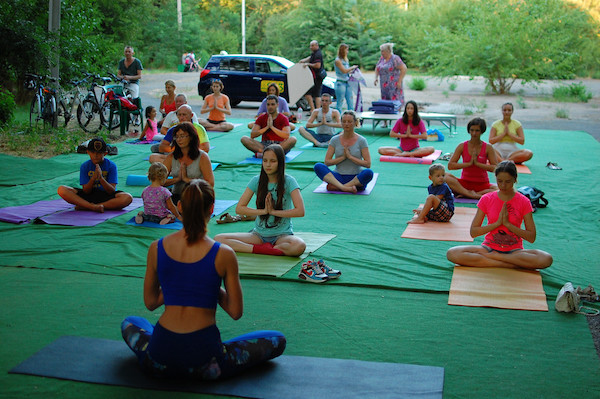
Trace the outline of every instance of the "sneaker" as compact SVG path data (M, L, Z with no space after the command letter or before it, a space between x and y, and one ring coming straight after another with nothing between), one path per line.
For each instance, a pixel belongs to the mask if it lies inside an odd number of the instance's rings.
M138 224L142 224L144 220L143 217L143 212L139 212L135 217L135 222Z
M310 282L317 283L322 283L328 281L328 277L327 274L322 273L321 269L317 267L313 261L308 261L303 264L300 272L298 276L299 278Z
M323 259L320 259L320 260L316 262L317 267L322 271L322 273L327 275L329 279L335 279L341 276L341 271L339 270L333 269L328 266L324 263Z

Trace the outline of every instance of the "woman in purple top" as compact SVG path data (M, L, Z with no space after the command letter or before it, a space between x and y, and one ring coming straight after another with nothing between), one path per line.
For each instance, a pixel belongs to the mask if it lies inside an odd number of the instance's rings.
M425 147L421 148L419 145L419 139L427 139L427 132L424 123L418 115L418 108L416 102L411 100L406 104L402 118L398 120L390 132L390 137L398 138L401 141L399 147L380 147L378 150L381 155L405 157L423 157L431 154L435 151L433 147Z
M381 80L380 88L381 92L381 99L397 101L404 105L403 81L405 74L406 76L407 67L398 55L393 54L393 43L385 43L380 46L381 53L381 57L378 62L375 69L375 77L374 84L377 85L378 79L380 76Z

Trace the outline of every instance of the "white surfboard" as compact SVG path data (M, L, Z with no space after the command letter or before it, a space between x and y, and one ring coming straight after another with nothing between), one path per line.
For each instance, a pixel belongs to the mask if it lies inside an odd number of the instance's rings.
M288 90L289 98L289 104L292 105L296 103L314 84L314 79L311 71L309 67L304 67L303 64L298 63L287 69Z

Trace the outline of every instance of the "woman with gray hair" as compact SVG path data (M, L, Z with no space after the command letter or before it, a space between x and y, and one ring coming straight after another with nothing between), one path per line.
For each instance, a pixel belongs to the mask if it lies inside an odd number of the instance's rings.
M403 79L406 74L407 68L401 58L393 53L393 43L385 43L380 46L381 56L375 68L375 77L374 84L377 85L379 76L381 79L380 85L381 95L381 99L388 100L399 101L402 105L404 104Z

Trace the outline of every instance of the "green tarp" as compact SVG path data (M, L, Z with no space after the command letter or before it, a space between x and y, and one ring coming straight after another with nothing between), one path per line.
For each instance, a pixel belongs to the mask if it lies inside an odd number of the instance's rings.
M445 397L552 397L588 395L600 391L600 364L584 316L559 314L553 308L554 296L567 280L577 285L600 284L599 250L600 212L594 201L600 194L595 175L600 166L600 144L584 132L526 130L526 146L535 152L528 165L533 174L520 176L517 186L528 185L542 189L551 203L534 214L538 241L525 247L543 249L554 255L554 266L541 272L550 312L539 312L447 306L452 267L444 255L449 247L461 243L400 239L412 209L424 200L429 182L426 165L380 163L376 147L396 144L387 135L370 135L370 125L362 131L371 146L372 168L380 176L370 196L316 195L312 191L321 183L312 170L313 164L324 159L325 150L304 150L285 170L298 180L306 207L306 217L292 220L296 231L337 235L308 258L321 258L343 273L340 279L323 285L309 284L296 279L302 261L281 277L244 277L245 316L236 323L219 312L219 325L225 338L256 329L279 329L288 336L287 354L431 365L445 367ZM142 299L142 281L148 244L171 231L136 228L124 225L133 212L92 227L0 224L0 293L0 343L0 368L5 372L61 335L78 335L119 340L121 319L133 313L156 321L159 315L145 310ZM73 154L46 160L31 160L0 155L0 207L26 205L37 201L57 198L56 189L60 184L78 185L78 167L88 156ZM259 173L260 165L235 165L250 154L238 141L250 131L241 126L229 133L211 133L211 161L222 163L215 172L216 198L237 200L251 177ZM9 397L129 397L142 394L134 390L0 373L0 384ZM143 188L125 186L126 175L147 173L149 146L118 144L119 154L110 158L119 165L119 188L139 197ZM209 225L209 234L251 230L252 223L216 224L213 218ZM459 127L459 133L443 142L425 143L449 153L468 136L464 127ZM562 171L549 170L544 166L551 161L563 167ZM144 391L143 396L162 395ZM298 148L307 142L299 137ZM187 397L180 392L168 396Z

